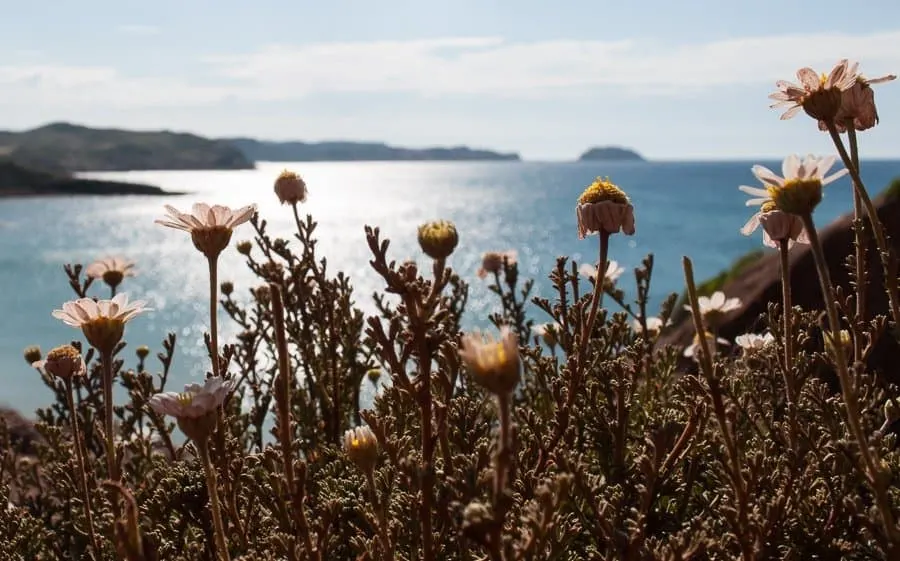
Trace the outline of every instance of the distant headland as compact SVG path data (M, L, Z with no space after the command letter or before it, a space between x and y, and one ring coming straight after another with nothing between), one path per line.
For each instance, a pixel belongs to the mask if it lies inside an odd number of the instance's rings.
M53 123L38 128L21 132L0 131L0 155L30 169L58 173L68 173L82 171L184 170L223 169L251 169L255 166L238 149L226 142L213 140L190 134L167 131L130 131L114 129L96 129L68 123Z
M640 154L633 150L627 148L612 146L605 147L593 147L584 152L578 159L578 161L646 161Z
M29 169L8 160L0 159L0 198L15 197L82 195L173 195L178 193L167 192L157 187L134 183L79 178L64 174L57 174Z
M255 140L250 138L221 139L234 146L242 152L244 156L253 161L291 162L310 161L518 161L522 158L516 153L504 153L481 149L475 149L465 146L420 148L420 149L397 147L382 143L343 141L332 141L311 143L299 141L276 142Z

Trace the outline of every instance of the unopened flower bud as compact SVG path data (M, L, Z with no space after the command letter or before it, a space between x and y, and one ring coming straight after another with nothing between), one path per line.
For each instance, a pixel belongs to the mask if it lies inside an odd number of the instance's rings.
M242 254L248 256L251 252L252 248L252 244L249 240L244 240L237 243L236 248L238 252Z
M220 287L221 291L224 296L228 296L232 294L234 289L233 283L229 281L224 281L226 282L221 283Z
M368 370L366 374L368 378L373 384L377 384L380 379L382 374L380 368L373 368Z
M23 353L25 361L30 365L41 360L42 356L41 350L39 346L29 346L25 348Z
M900 409L897 405L893 400L890 399L884 403L883 410L886 423L891 424L900 419Z
M848 330L839 330L838 338L845 356L852 348L852 339ZM824 334L824 347L828 355L834 359L836 350L835 346L834 337L830 331L826 331Z
M512 393L520 379L520 362L517 335L505 326L500 331L499 340L477 334L472 334L464 336L461 343L460 356L466 364L468 370L473 380L490 392L500 397L505 397Z
M144 345L140 345L136 350L136 354L139 359L142 360L146 359L150 352L149 346Z
M374 468L377 462L378 452L378 445L376 437L369 427L365 426L362 426L347 430L344 434L344 451L352 462L364 473L370 473Z
M458 234L454 224L452 222L444 220L439 220L426 223L418 227L418 241L423 252L433 259L438 260L445 259L451 255L455 249L458 243Z

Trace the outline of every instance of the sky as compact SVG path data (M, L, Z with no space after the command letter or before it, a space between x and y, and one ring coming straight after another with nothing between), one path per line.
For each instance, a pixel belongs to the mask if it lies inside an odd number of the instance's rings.
M245 136L270 140L366 140L413 147L461 145L516 152L531 160L572 160L590 146L615 145L630 147L653 159L731 159L780 158L789 153L831 153L829 139L804 115L783 123L767 98L777 79L792 79L803 65L827 72L841 57L859 60L867 77L900 72L900 1L872 0L855 4L833 0L808 1L576 0L385 0L265 1L156 0L0 1L0 129L23 130L54 121L143 130L169 129L216 137ZM875 87L882 123L861 139L861 152L870 157L900 157L900 80Z

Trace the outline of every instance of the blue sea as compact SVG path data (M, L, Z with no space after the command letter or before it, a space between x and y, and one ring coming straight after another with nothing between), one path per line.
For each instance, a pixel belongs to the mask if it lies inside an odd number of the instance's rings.
M39 345L44 351L80 337L80 333L51 317L51 311L73 297L62 268L65 263L88 262L109 255L120 255L137 262L138 277L127 279L120 289L134 299L145 299L154 310L127 324L125 358L140 344L158 351L167 331L179 335L173 381L176 387L202 376L207 367L202 340L207 320L208 281L206 263L185 233L155 225L166 202L186 211L196 201L237 206L256 202L272 233L289 238L294 224L289 207L280 207L271 186L283 167L302 173L311 193L302 210L318 220L319 252L328 257L331 269L343 269L355 283L357 304L365 311L373 311L371 293L383 289L369 264L363 225L376 225L391 242L390 255L398 260L412 258L425 263L416 242L416 226L429 219L444 218L455 221L461 238L450 264L472 284L467 324L478 326L497 303L475 274L484 251L516 249L523 277L536 278L535 294L551 295L546 276L561 254L586 262L596 261L597 237L577 240L574 206L578 194L598 175L608 176L628 192L635 206L637 230L635 236L613 235L609 256L629 269L637 266L648 252L656 255L652 294L654 310L668 294L683 290L682 255L691 256L698 278L713 276L747 251L761 247L761 233L747 238L738 231L753 211L743 205L747 198L737 186L758 184L749 169L754 162L553 163L511 162L459 163L261 163L251 171L168 171L82 174L92 177L147 183L189 194L164 198L143 196L0 199L0 378L0 402L27 411L46 404L50 394L21 356L24 346ZM851 208L849 180L843 179L829 186L815 218L822 226ZM221 259L220 280L232 280L239 298L257 283L233 247ZM900 174L900 161L863 162L862 175L873 195ZM225 313L220 314L221 341L229 341L237 331ZM234 234L234 242L253 237L250 225L241 226ZM109 297L104 285L95 283L94 296ZM627 274L619 282L627 290L635 281ZM759 162L779 171L780 162Z

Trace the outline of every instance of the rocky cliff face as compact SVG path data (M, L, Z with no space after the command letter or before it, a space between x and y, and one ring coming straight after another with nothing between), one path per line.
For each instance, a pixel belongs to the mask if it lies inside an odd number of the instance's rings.
M732 342L737 335L749 332L760 332L763 326L761 316L766 313L769 302L781 303L781 277L778 253L773 251L745 267L740 275L726 282L722 289L726 296L741 298L743 307L729 314L719 331L720 336ZM854 234L851 226L852 214L846 214L819 232L833 284L842 287L846 295L853 292L846 262L847 257L854 252ZM807 310L825 310L812 253L806 245L795 245L790 254L791 272L791 285L793 304ZM877 344L869 360L869 366L885 375L889 381L900 383L900 370L896 365L900 357L900 346L893 337L886 333ZM883 287L883 269L872 240L868 257L869 281L867 291L869 314L889 314L888 299ZM900 193L900 189L892 188L874 201L895 251L900 255ZM689 345L693 339L694 331L691 319L686 317L661 338L660 344Z

